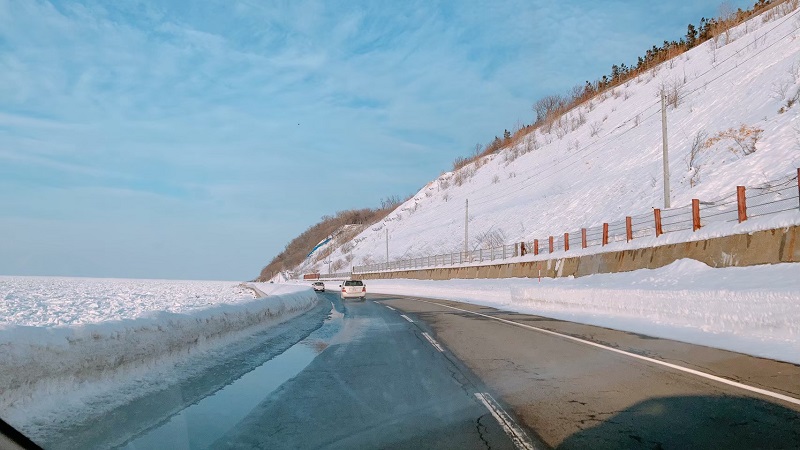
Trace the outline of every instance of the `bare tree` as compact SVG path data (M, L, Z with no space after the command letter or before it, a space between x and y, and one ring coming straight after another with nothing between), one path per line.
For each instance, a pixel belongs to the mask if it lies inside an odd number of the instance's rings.
M701 169L697 161L697 159L702 149L706 148L707 139L707 135L705 131L701 129L696 134L693 139L688 160L688 168L691 173L690 180L690 186L693 187L699 183Z
M537 116L536 121L542 123L553 119L553 116L563 108L566 103L565 99L559 95L549 95L540 99L533 104L533 109Z
M400 204L402 202L401 198L397 195L392 195L381 200L381 209L393 208Z
M701 129L697 132L692 141L692 145L690 151L688 162L688 169L691 170L696 167L696 162L700 152L705 146L707 135L705 131Z
M595 137L599 135L599 134L602 129L602 122L596 121L595 121L590 124L590 135L591 137Z

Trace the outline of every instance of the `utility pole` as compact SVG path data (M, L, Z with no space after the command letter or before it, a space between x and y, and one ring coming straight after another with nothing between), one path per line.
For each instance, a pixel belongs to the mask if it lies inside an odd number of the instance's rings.
M386 262L388 265L389 261L389 242L388 231L388 227L385 227L386 243Z
M465 257L468 251L468 241L469 243L468 236L468 199L466 199L465 221L465 236L464 247Z
M662 120L663 159L663 168L664 190L664 209L670 209L670 187L669 180L670 176L669 174L668 151L667 131L666 108L666 92L662 92L661 98Z

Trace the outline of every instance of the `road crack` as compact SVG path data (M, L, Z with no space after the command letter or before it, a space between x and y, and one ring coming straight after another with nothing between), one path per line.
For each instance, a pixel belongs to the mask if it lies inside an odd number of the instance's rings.
M488 416L488 414L483 414L477 418L476 423L476 429L478 433L480 439L486 447L487 449L491 449L491 446L485 436L485 434L488 430L486 426L482 423L482 419Z

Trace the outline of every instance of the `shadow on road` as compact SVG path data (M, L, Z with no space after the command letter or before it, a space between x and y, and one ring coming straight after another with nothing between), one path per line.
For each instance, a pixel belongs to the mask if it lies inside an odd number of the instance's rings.
M745 397L679 396L652 399L637 403L629 408L605 417L598 417L599 424L571 435L559 445L557 449L581 449L586 448L601 449L640 448L644 449L697 448L751 449L760 448L800 448L800 412L758 399Z

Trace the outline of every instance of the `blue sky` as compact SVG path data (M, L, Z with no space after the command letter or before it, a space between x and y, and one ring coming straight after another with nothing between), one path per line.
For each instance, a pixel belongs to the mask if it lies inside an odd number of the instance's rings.
M165 1L70 1L0 0L0 237L0 274L193 279L250 279L294 237L326 215L344 209L375 206L387 195L410 195L450 166L453 159L519 123L531 123L534 100L609 73L611 63L632 63L650 46L684 35L687 23L718 14L719 0L649 2L634 0L600 1L259 1L255 0ZM749 2L733 1L733 7L747 7Z

